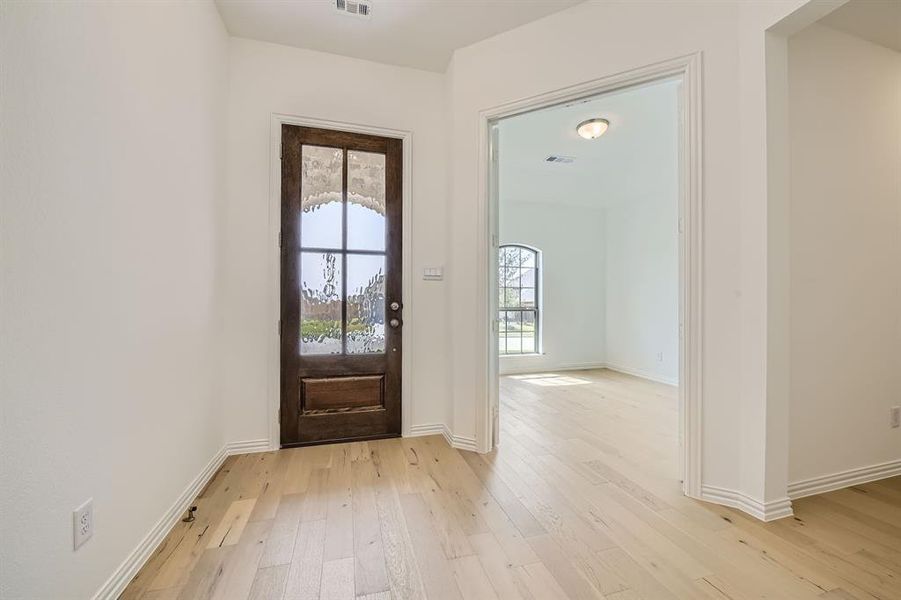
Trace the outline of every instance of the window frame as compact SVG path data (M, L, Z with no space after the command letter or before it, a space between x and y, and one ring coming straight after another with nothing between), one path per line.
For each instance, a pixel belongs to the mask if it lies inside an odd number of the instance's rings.
M542 311L543 307L542 296L542 251L535 247L520 243L502 243L497 247L498 273L503 266L501 257L504 250L510 248L516 248L534 255L534 269L535 273L534 290L534 306L530 308L521 306L521 292L523 288L520 282L519 288L509 288L501 283L499 276L497 280L498 298L498 311L496 317L498 321L497 345L499 358L534 356L542 354L542 342L543 332ZM532 351L522 352L522 337L520 332L520 352L508 352L506 324L501 332L501 324L507 321L501 315L508 312L532 313L534 317L534 347ZM520 306L511 308L503 306L503 294L505 289L518 289L520 293ZM499 346L502 332L505 344L503 349Z

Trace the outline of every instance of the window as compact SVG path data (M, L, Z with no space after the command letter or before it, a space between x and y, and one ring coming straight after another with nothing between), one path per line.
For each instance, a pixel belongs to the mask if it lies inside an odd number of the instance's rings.
M539 352L539 251L520 245L504 245L499 248L499 355L531 354Z

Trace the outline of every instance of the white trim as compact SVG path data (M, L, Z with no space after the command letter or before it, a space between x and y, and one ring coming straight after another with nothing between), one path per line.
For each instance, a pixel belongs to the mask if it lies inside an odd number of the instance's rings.
M637 369L615 365L604 362L597 363L573 363L560 365L530 366L501 368L500 376L532 374L576 371L605 369L658 383L674 386L678 386L678 379L668 378ZM516 357L537 357L541 355L508 355L500 358L502 362L506 359Z
M601 362L599 363L573 363L560 365L530 366L501 368L500 376L548 373L584 370L594 370L607 368L606 363ZM525 358L530 357L539 358L544 355L508 355L501 358L502 361L511 358Z
M846 488L852 486L901 475L901 459L869 466L856 468L828 475L820 476L791 483L788 486L788 498L796 499Z
M227 443L227 452L229 456L233 455L263 452L278 450L278 446L272 446L269 439L265 439L250 440Z
M603 368L620 373L659 383L674 386L679 386L678 378L670 378L639 369L607 363Z
M434 435L442 435L449 446L457 449L477 452L478 450L475 439L467 436L455 436L445 424L435 423L437 424L424 424L411 426L408 433L404 437L414 437Z
M326 120L300 116L272 113L270 124L270 157L268 289L269 293L269 321L272 325L268 346L268 403L269 441L272 448L280 448L279 410L280 406L280 353L278 324L280 317L280 258L279 237L281 226L281 124L287 124L358 133L401 139L403 146L403 157L402 290L403 316L405 325L402 331L402 435L407 436L414 419L412 391L412 371L413 341L412 330L415 325L413 308L412 229L412 131L369 126L355 123Z
M436 423L434 424L423 424L411 426L406 437L417 437L433 435L442 435L447 439L449 444L451 437L448 429L446 425L441 423Z
M738 491L713 486L703 485L700 499L738 509L758 519L767 522L792 516L793 512L791 500L787 497L767 502L763 502Z
M114 600L118 598L179 520L194 503L199 494L220 468L227 457L233 455L270 450L268 438L227 443L216 453L202 470L188 485L164 514L94 595L94 600Z
M494 124L501 118L671 77L681 77L681 120L679 228L680 232L680 343L679 392L683 490L688 496L700 498L702 486L703 392L702 385L703 349L703 236L702 143L703 137L702 98L702 53L692 54L482 110L479 115L478 178L477 300L485 310L475 315L473 325L484 344L475 351L485 359L479 362L480 370L475 377L482 382L485 397L478 399L475 429L478 452L489 452L494 446L492 423L499 403L498 376L498 352L491 326L497 307L496 281L497 253L492 251L491 240L498 239L497 204L493 189L492 149L490 144Z

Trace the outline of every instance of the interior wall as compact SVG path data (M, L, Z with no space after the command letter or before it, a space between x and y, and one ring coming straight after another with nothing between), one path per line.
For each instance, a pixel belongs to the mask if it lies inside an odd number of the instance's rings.
M229 42L229 89L227 203L223 237L227 241L224 258L226 286L223 299L228 316L224 332L223 399L226 438L230 440L255 440L269 438L269 397L269 343L276 324L271 311L272 294L277 292L278 282L269 281L269 259L276 240L270 239L269 220L270 168L270 118L275 113L412 131L412 221L413 299L405 299L405 327L413 329L413 346L403 350L412 354L412 401L413 427L446 423L448 366L447 355L446 289L443 281L424 281L421 276L424 267L445 265L446 138L445 79L439 74L232 37Z
M789 39L789 101L791 144L791 332L790 481L797 481L901 459L901 429L889 428L890 407L901 404L901 122L901 53L822 26L812 26Z
M511 201L504 193L503 159L501 161L499 211L500 244L523 244L541 250L540 302L542 350L540 354L525 356L509 355L500 357L500 373L505 374L603 366L605 358L605 223L604 210L598 207L572 206L550 200L544 203ZM503 130L499 141L503 145Z
M677 386L679 375L679 242L678 230L679 196L679 132L678 87L671 86L672 101L646 116L654 133L642 146L636 158L636 169L630 175L654 183L640 195L627 193L631 186L623 185L626 193L610 202L606 210L606 267L605 286L606 308L606 363L611 368Z
M218 300L218 230L223 192L227 36L212 2L140 2L118 3L2 2L0 6L0 141L2 292L0 343L2 415L2 510L0 598L90 598L222 447L215 366L221 310ZM73 509L93 497L95 533L79 550L73 551Z

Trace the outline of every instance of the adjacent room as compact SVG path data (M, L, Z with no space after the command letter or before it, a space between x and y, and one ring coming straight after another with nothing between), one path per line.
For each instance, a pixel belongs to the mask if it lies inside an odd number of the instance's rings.
M585 437L592 443L617 447L625 465L642 472L645 478L656 477L660 486L680 490L679 415L679 295L680 117L681 79L668 78L503 118L496 123L498 231L498 372L500 376L500 427L498 443L505 449L520 444L526 431L547 440L564 431L572 438Z
M901 3L897 0L0 0L0 600L751 600L901 600Z

